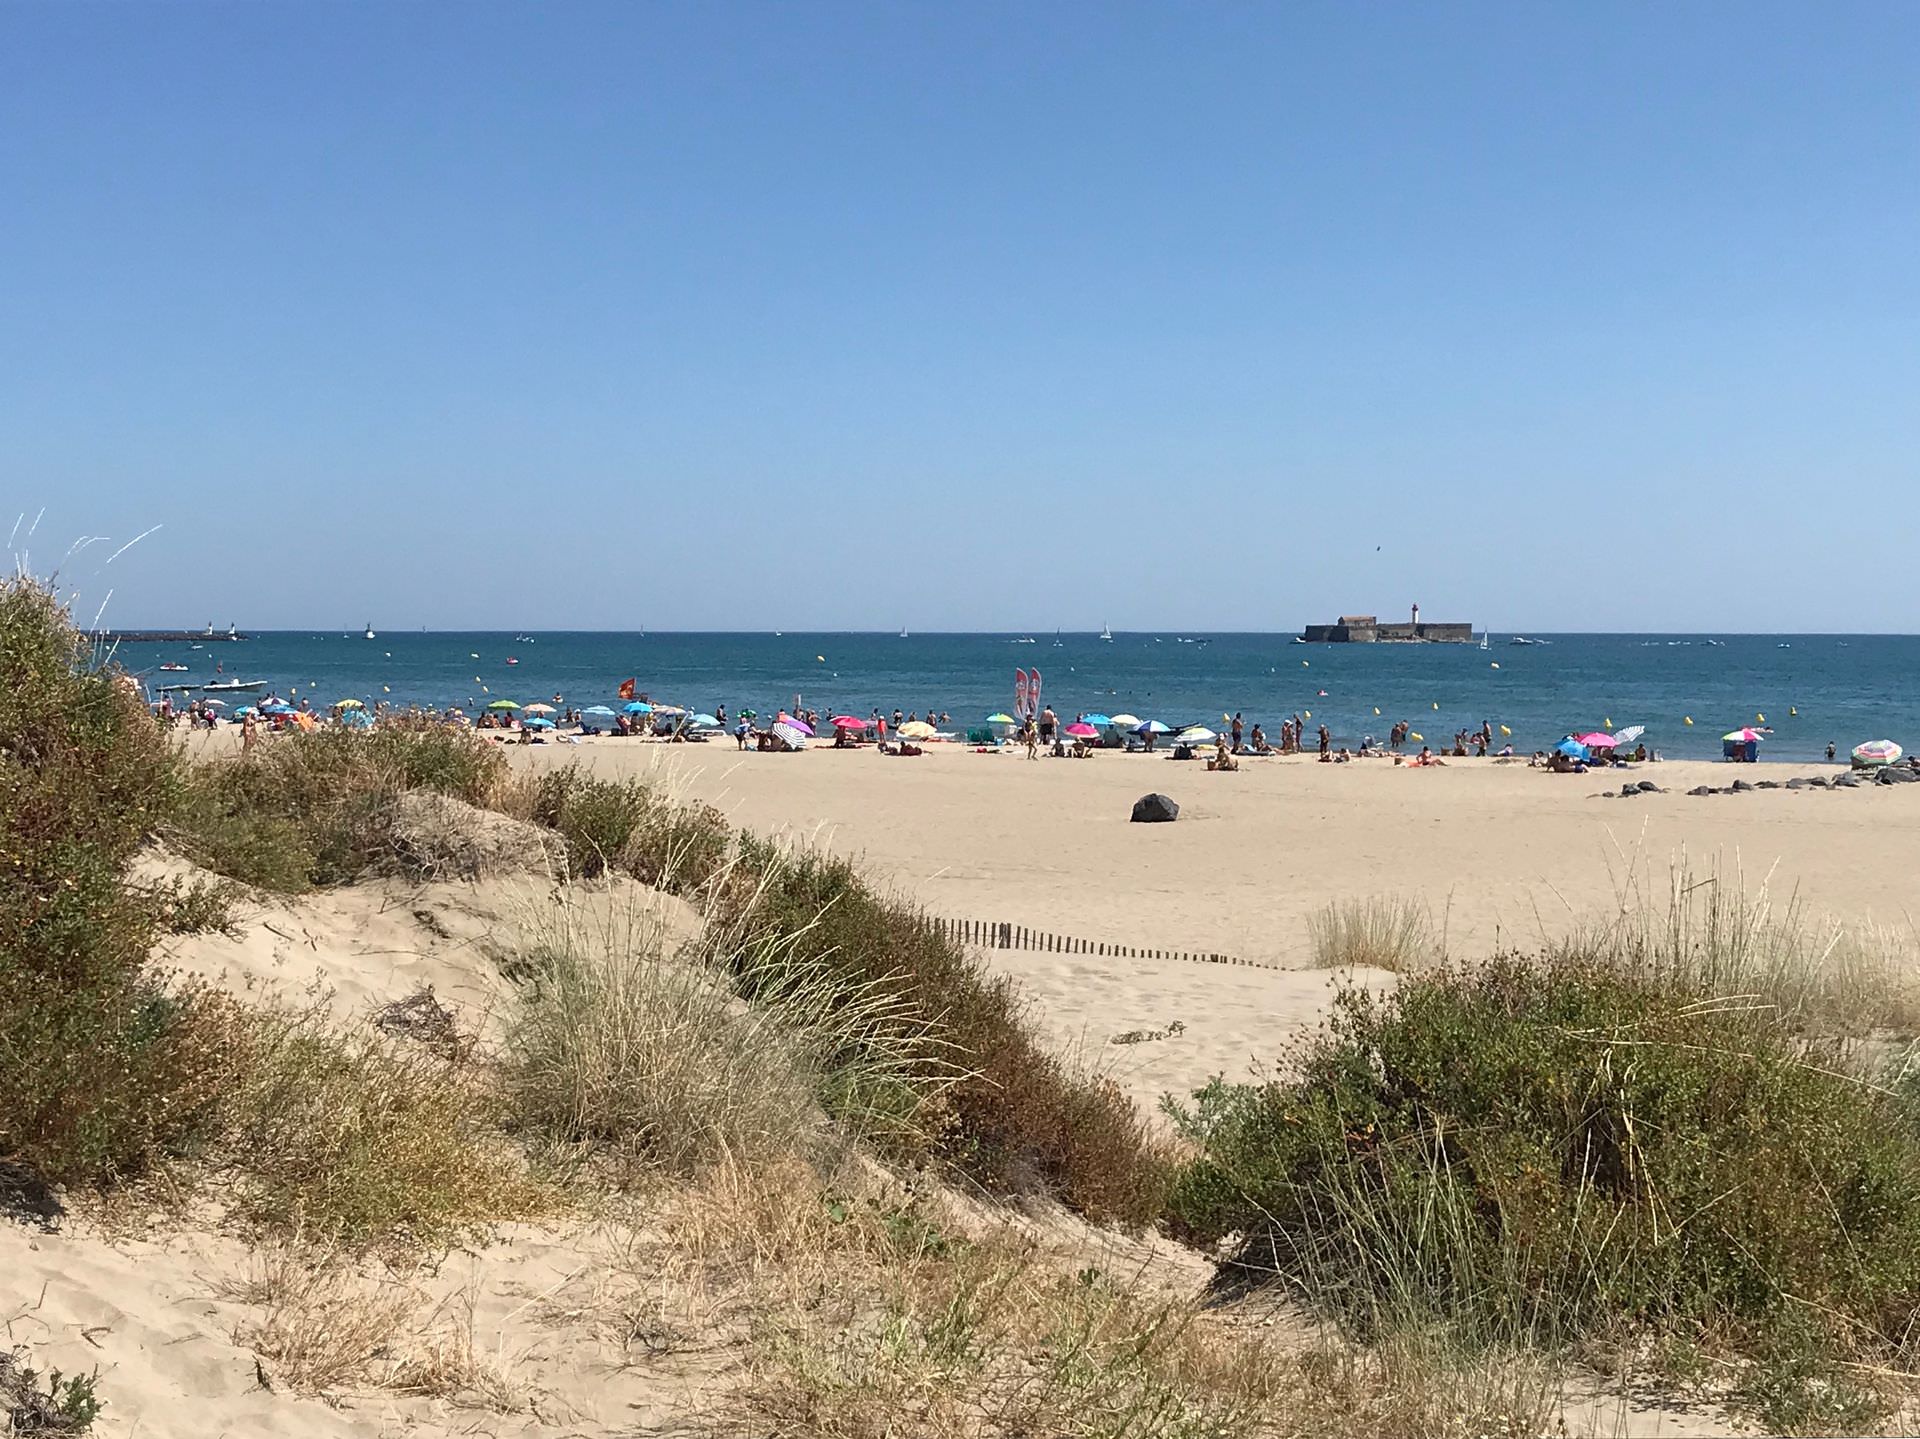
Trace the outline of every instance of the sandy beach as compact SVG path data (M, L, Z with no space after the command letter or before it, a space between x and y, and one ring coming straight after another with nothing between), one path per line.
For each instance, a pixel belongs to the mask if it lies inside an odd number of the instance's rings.
M807 839L852 856L939 916L1013 923L1104 944L1233 955L1246 966L988 948L985 960L1022 981L1054 1034L1106 1058L1143 1103L1221 1072L1239 1075L1320 1014L1328 977L1312 968L1306 920L1329 900L1397 892L1426 900L1453 953L1476 957L1504 945L1523 947L1607 912L1631 883L1661 895L1674 868L1765 886L1777 910L1796 898L1812 912L1912 928L1913 879L1895 859L1920 843L1920 785L1844 791L1783 790L1695 798L1688 788L1836 773L1832 767L1671 762L1631 770L1667 792L1616 799L1625 772L1554 775L1517 763L1468 760L1419 771L1380 760L1321 765L1310 756L1249 760L1236 773L1209 773L1203 764L1111 752L1078 762L933 744L915 760L819 746L798 754L740 753L731 742L684 745L608 740L509 748L517 767L578 763L605 775L653 775L677 793L714 804L745 829ZM1172 825L1130 824L1134 798L1163 791L1183 806ZM1112 1035L1162 1029L1177 1018L1186 1028L1176 1040L1113 1047Z

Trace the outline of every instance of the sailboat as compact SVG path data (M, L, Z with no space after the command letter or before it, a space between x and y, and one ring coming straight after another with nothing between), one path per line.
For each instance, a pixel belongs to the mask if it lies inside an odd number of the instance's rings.
M1113 636L1109 625L1103 622L1103 628L1099 636L1100 641L1112 642Z
M369 621L366 627L364 637L367 640L372 640L376 638L376 634Z
M1061 632L1056 628L1056 637L1053 643L1053 647L1063 647L1063 642L1060 636Z
M1479 645L1479 649L1486 652L1490 647L1490 633L1483 633Z
M903 640L909 638L909 633L907 628L903 626L899 634L899 638Z

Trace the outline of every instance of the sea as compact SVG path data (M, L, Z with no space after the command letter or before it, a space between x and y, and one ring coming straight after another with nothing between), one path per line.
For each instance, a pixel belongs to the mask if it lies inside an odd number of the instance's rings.
M150 686L230 679L263 680L281 696L323 708L338 700L478 710L494 699L614 705L621 681L632 677L639 693L699 711L809 707L824 713L945 713L958 730L1014 707L1016 671L1041 672L1043 698L1063 718L1096 712L1217 728L1236 711L1276 735L1281 718L1297 713L1332 730L1336 746L1384 736L1397 719L1434 745L1488 721L1522 753L1546 747L1570 733L1644 724L1644 742L1668 758L1718 758L1723 734L1745 725L1771 731L1758 748L1762 760L1814 760L1870 739L1891 738L1913 752L1920 743L1920 636L1587 634L1494 635L1487 644L1303 644L1289 634L1176 632L1003 634L486 632L303 632L263 632L237 642L120 643L114 658ZM188 664L186 673L161 673L162 661Z

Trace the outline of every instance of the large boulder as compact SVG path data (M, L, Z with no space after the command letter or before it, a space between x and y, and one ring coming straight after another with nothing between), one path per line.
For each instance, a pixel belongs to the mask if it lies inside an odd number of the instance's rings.
M1142 797L1132 806L1131 821L1139 823L1171 822L1178 818L1179 808L1177 803L1163 794L1153 793Z
M1896 765L1882 768L1877 777L1877 782L1881 784L1896 784L1920 782L1920 772L1908 766Z

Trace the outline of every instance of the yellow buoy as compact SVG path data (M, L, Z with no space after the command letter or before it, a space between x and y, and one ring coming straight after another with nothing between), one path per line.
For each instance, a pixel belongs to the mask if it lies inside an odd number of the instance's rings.
M1424 742L1424 736L1416 732L1410 732L1408 737L1416 741Z
M1688 726L1694 726L1694 721L1691 716L1686 716L1684 719L1684 723Z
M1309 662L1305 660L1301 661L1302 667L1310 667Z
M1376 706L1372 709L1376 717L1380 716L1381 712L1380 708Z
M1309 719L1312 718L1312 714L1311 710L1305 710L1304 713L1304 717Z
M1495 670L1499 670L1501 667L1499 662L1490 662L1490 667Z
M1765 724L1766 720L1763 713L1756 712L1756 723L1761 724Z
M1432 702L1432 709L1436 711L1439 709L1437 702Z
M1603 728L1610 730L1613 728L1613 723L1610 717L1606 717L1604 721Z
M390 693L390 686L383 685L383 692Z
M1510 737L1512 732L1506 725L1502 724L1499 728L1502 735L1505 736Z
M1797 717L1797 707L1790 707L1790 717Z
M825 663L824 655L816 655L816 659L818 662Z

